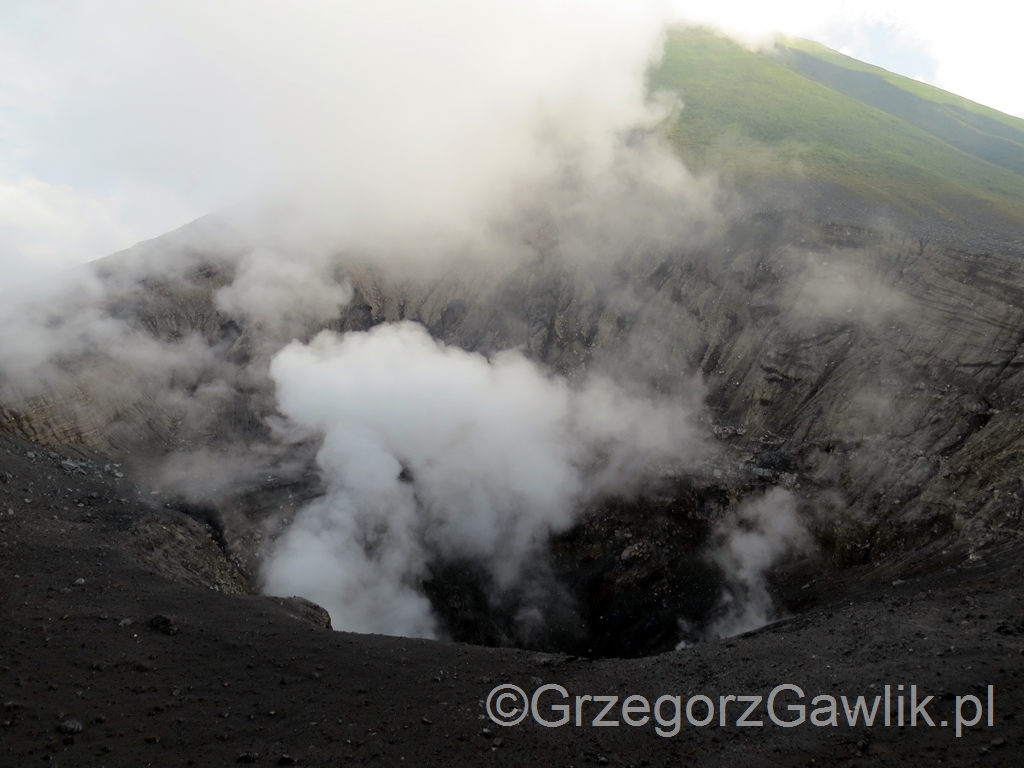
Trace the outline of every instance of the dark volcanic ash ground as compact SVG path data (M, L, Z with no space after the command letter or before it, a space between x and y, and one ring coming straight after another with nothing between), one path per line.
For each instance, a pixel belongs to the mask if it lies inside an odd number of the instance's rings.
M138 500L131 479L102 472L103 456L55 454L6 433L0 437L0 719L0 764L18 766L344 765L746 766L1019 765L1024 758L1024 629L1020 546L922 551L815 579L805 589L798 579L778 590L802 607L794 617L745 635L637 659L593 658L329 631L316 608L300 601L231 593L231 569L204 570L202 547L216 545L211 532L172 510L156 511ZM765 717L764 703L750 718L766 724L748 728L734 725L741 710L728 703L726 725L691 726L684 718L677 736L659 737L652 722L634 728L622 722L621 705L626 696L691 696L766 695L786 682L801 687L807 705L818 694L874 697L892 685L892 726L881 726L881 708L873 727L849 727L840 702L837 725L778 727ZM561 684L570 695L617 696L616 727L594 727L599 707L586 703L581 726L542 727L530 717L515 727L499 727L485 715L484 701L495 685L508 682L530 693L543 684ZM896 727L896 685L936 697L927 707L937 726ZM974 695L986 703L988 685L994 686L993 726L985 718L956 738L953 725L954 696ZM139 564L176 561L193 584L170 580ZM91 461L70 472L66 460Z

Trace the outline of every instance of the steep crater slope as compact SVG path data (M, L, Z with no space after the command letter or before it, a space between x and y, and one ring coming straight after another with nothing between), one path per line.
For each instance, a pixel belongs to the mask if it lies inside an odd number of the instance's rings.
M721 242L691 252L636 253L609 268L566 263L539 250L534 261L497 270L470 265L430 279L377 265L343 262L353 298L326 327L344 333L400 320L419 321L440 341L487 354L512 347L570 379L598 370L671 396L707 404L707 428L719 452L684 476L667 467L657 491L608 501L582 518L579 526L551 542L547 565L568 596L563 619L528 637L515 630L516 600L496 606L472 563L437 562L423 587L451 636L486 644L521 644L595 654L634 655L668 649L684 638L678 619L698 628L713 619L723 579L703 554L715 520L750 496L779 485L794 491L818 543L818 556L777 571L774 584L781 605L797 610L808 596L800 588L825 572L831 590L857 565L952 548L967 551L1019 537L1024 472L1020 391L1024 314L1018 252L982 253L778 211L759 211L735 221ZM203 265L178 280L151 280L110 300L109 313L163 341L199 334L231 364L220 371L231 394L198 421L144 390L114 387L120 370L99 357L63 361L72 383L0 407L0 427L56 449L85 445L129 464L148 504L174 508L213 524L220 548L257 588L260 558L278 523L323 492L313 465L316 440L295 446L280 471L225 487L187 494L162 471L169 457L265 440L276 405L265 371L270 349L258 324L241 322L218 309L215 292L233 280L232 262L211 251ZM110 257L100 271L116 275L121 257ZM559 594L547 597L556 617ZM157 245L174 250L173 235ZM307 339L325 326L303 328Z

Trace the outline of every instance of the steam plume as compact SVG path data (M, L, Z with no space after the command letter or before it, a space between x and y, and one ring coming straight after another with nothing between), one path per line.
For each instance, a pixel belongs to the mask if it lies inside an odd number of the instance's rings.
M776 487L761 498L746 502L719 524L716 533L720 543L710 552L710 558L723 569L726 580L721 606L722 614L708 629L711 636L728 637L760 627L776 619L773 602L767 588L767 573L783 557L805 553L811 549L812 538L796 512L796 499L791 492Z
M568 528L586 496L641 472L650 461L670 456L677 461L694 457L701 447L686 412L676 405L631 397L609 381L597 379L575 388L562 379L548 376L516 351L501 352L491 360L437 343L418 324L400 323L342 337L325 331L307 345L292 343L276 357L271 367L282 411L297 425L325 435L317 459L328 485L327 495L300 511L268 560L264 573L268 590L275 594L303 594L329 608L335 627L352 630L430 636L436 631L428 602L416 588L431 558L471 559L485 564L500 589L515 585L528 558L542 548L549 534Z

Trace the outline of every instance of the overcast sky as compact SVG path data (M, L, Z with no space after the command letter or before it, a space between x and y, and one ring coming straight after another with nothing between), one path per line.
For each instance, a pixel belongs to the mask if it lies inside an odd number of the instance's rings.
M352 176L352 189L378 178L410 178L410 168L429 180L440 163L424 160L462 142L487 162L488 143L466 144L465 136L483 136L532 109L532 101L601 104L593 83L604 83L620 102L665 18L712 23L754 43L776 32L815 39L858 58L925 81L1009 113L1024 116L1024 90L1018 85L1024 54L1018 39L1024 16L1021 6L978 0L969 5L895 0L883 3L783 0L771 3L736 0L655 2L604 0L349 0L289 2L282 0L4 0L0 5L0 289L116 251L279 185L307 183L312 176ZM355 150L386 133L387 154ZM405 176L388 176L387 164L402 164Z

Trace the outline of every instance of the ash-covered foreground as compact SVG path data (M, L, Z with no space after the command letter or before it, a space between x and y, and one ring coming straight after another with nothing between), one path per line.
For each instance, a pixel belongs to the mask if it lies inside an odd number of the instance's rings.
M7 504L20 497L16 514L0 516L0 734L0 763L15 765L45 763L66 766L203 765L253 762L264 765L547 765L674 766L683 763L729 766L884 765L1015 765L1024 760L1022 573L1019 547L993 547L970 554L961 549L923 551L911 558L892 558L846 572L848 581L819 577L805 590L801 616L743 636L634 660L584 658L420 640L331 632L302 604L268 597L230 595L209 585L186 585L154 575L138 566L131 530L143 520L173 528L179 512L152 512L136 502L119 502L131 478L63 476L58 484L81 502L53 504L53 468L40 448L3 434L0 438L0 498ZM560 684L573 695L642 695L653 702L661 695L695 696L761 695L783 682L798 685L806 694L873 698L887 685L917 685L920 693L937 697L928 707L934 719L950 717L956 696L976 695L984 702L988 684L995 687L994 725L968 728L959 740L950 726L883 727L848 726L841 705L836 726L782 728L771 724L747 729L733 725L740 711L730 709L726 727L682 725L678 736L663 738L647 727L593 728L590 710L581 727L543 728L531 719L503 729L485 718L483 702L495 685L506 681L531 692L544 683Z

